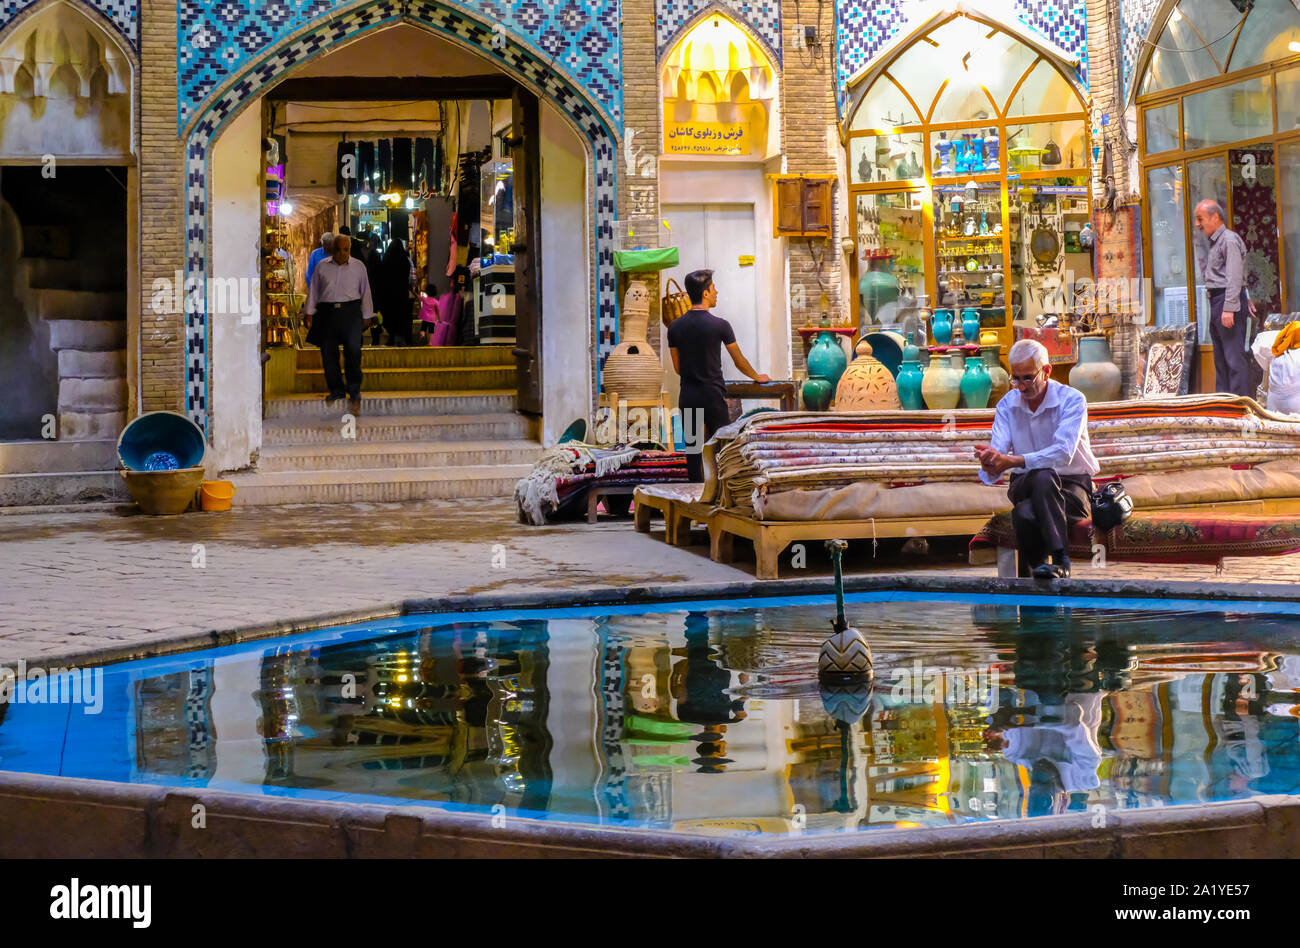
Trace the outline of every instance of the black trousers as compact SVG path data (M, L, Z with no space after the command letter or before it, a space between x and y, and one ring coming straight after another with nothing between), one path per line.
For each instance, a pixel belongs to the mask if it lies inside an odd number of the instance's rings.
M345 394L354 399L360 399L362 378L361 363L363 323L360 299L342 303L319 303L314 318L322 321L323 337L320 347L323 369L329 394L341 396ZM344 380L344 372L340 370L339 347L343 348L343 363L346 374L346 390Z
M1044 563L1049 554L1069 547L1068 523L1091 518L1092 478L1087 475L1062 475L1047 467L1012 475L1007 496L1013 504L1012 519L1023 570Z
M1243 396L1253 396L1254 388L1252 384L1246 347L1246 336L1247 322L1250 318L1247 293L1243 287L1232 329L1224 328L1221 319L1227 290L1210 288L1208 292L1210 304L1210 337L1212 342L1215 368L1215 390Z
M688 478L691 482L704 482L703 459L700 450L719 428L726 426L730 421L725 395L714 388L683 384L679 396L679 405L683 418L683 434L699 435L701 420L703 424L703 437L697 446L686 444L687 456Z

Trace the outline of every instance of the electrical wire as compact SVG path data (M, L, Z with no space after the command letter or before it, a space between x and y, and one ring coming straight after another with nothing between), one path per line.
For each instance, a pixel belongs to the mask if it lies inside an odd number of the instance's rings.
M1253 3L1232 28L1221 36L1201 46L1186 49L1174 47L1161 46L1154 42L1144 39L1143 44L1162 51L1181 53L1190 53L1208 49L1234 33L1242 26L1249 15L1253 10ZM1166 21L1166 29L1169 22Z

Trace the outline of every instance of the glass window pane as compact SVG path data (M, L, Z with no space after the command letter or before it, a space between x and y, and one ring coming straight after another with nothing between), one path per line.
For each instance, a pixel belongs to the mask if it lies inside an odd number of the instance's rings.
M889 66L888 72L915 102L923 119L930 109L946 75L944 71L935 69L934 65L941 52L922 38L902 53L896 61Z
M1142 88L1144 94L1180 86L1191 82L1215 77L1220 73L1212 58L1204 55L1199 49L1202 43L1183 19L1179 10L1174 10L1152 53Z
M1186 268L1187 238L1184 217L1184 195L1181 166L1149 169L1147 176L1147 209L1152 247L1153 312L1155 325L1175 325L1187 323L1189 317Z
M1277 94L1278 132L1284 132L1300 128L1300 66L1276 74Z
M1145 110L1145 142L1147 155L1179 148L1178 102L1169 105Z
M1027 124L1018 126L1008 125L1008 151L1009 171L1057 170L1062 171L1085 167L1085 124L1081 119L1061 122Z
M1005 326L1004 268L1001 203L1002 184L983 184L976 189L976 200L969 203L964 185L955 183L934 188L934 217L938 296L938 305L950 309L968 307L979 308L982 328L995 328Z
M1209 44L1211 52L1221 68L1225 67L1228 54L1243 18L1241 12L1228 0L1184 0L1179 7L1179 12L1199 31L1201 39L1194 46Z
M1183 99L1185 148L1189 150L1240 141L1270 134L1273 130L1271 87L1271 76L1262 76L1257 78L1188 95Z
M1230 72L1292 56L1289 45L1292 41L1300 41L1300 14L1290 0L1257 0L1242 29L1228 67Z
M868 136L851 138L849 142L850 178L852 184L858 184L923 177L923 135L919 131L888 136Z
M1214 200L1227 210L1227 194L1226 159L1220 155L1188 163L1188 201L1189 217L1194 216L1194 209L1202 200ZM1194 311L1198 324L1198 334L1202 345L1209 345L1209 312L1208 294L1203 284L1203 268L1208 258L1209 248L1208 240L1192 223L1191 227L1194 255L1196 296Z
M976 128L930 133L932 175L936 177L955 175L965 176L995 173L1000 170L1000 147L996 127L974 127Z
M995 118L994 106L984 91L982 71L957 69L948 73L949 82L941 93L930 120L932 124L963 121L986 121Z
M1041 60L1006 105L1006 115L1011 116L1052 114L1082 111L1083 105L1064 78L1045 60Z
M999 33L986 42L986 46L968 61L968 68L979 69L984 73L983 81L996 103L1003 106L1021 77L1031 68L1038 55L1036 50L1005 33Z
M855 113L849 130L889 129L901 125L918 124L921 119L894 83L885 75L875 81Z
M856 195L859 292L859 317L862 325L879 324L890 327L914 329L917 302L925 293L922 196L920 192L895 192ZM890 274L885 278L867 275L873 273Z
M1281 210L1281 227L1284 258L1282 262L1287 296L1284 302L1285 312L1300 309L1300 142L1290 142L1280 146L1279 159L1279 194Z

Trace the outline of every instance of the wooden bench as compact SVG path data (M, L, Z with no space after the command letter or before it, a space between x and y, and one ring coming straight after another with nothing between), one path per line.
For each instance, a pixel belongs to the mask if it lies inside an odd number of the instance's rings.
M758 521L733 511L715 509L707 516L711 557L715 562L732 563L734 556L734 538L739 537L753 542L757 562L756 575L758 579L778 579L780 554L791 544L798 542L818 542L830 539L870 539L945 536L969 536L978 532L988 521L988 515L911 518L877 518L873 520Z
M674 484L670 485L646 485L635 489L634 496L635 508L634 523L637 532L649 533L652 513L659 512L665 523L665 541L671 545L684 546L691 544L691 522L704 522L713 507L694 500L688 500L690 496L698 497L703 488L703 484Z

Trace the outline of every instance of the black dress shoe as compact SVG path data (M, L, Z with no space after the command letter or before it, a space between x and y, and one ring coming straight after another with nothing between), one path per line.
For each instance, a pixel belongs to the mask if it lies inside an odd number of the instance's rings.
M327 394L325 397L325 402L326 406L329 406L335 402L341 400L346 397L346 394L342 393L338 394Z
M1058 579L1069 578L1070 572L1068 565L1061 565L1044 563L1034 568L1033 573L1034 578L1039 579Z

